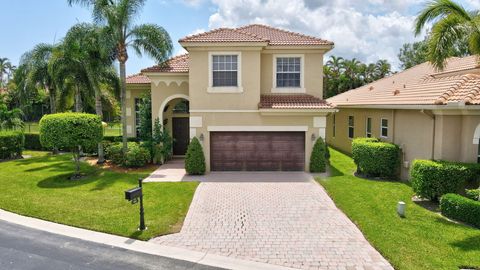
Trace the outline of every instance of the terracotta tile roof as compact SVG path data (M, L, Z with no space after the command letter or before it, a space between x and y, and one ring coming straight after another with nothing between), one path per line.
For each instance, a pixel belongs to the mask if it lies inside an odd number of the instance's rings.
M126 78L126 83L129 84L150 84L151 82L151 81L148 77L141 74L133 74L135 75L131 75Z
M288 31L264 25L257 24L253 24L237 28L221 28L198 34L185 37L179 40L179 42L268 42L269 45L283 46L294 45L301 45L305 46L312 45L333 45L333 42L302 34Z
M288 95L261 95L261 99L259 105L259 109L324 109L333 108L328 102L317 97L311 95L305 94L290 94Z
M388 77L356 89L351 90L328 99L329 102L336 106L369 105L444 105L448 103L457 102L468 104L480 104L480 69L479 62L476 56L470 56L462 58L452 58L448 59L445 69L441 72L436 71L429 63L424 63Z
M143 69L142 72L157 72L178 73L184 73L189 71L189 55L187 54L183 54L171 58L163 63L158 65Z

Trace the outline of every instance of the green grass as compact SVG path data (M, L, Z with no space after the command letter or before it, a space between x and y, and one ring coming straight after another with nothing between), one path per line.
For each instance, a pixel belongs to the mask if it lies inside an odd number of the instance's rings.
M353 176L355 165L350 157L331 149L331 160L332 176L325 179L317 179L320 184L324 186L339 208L343 210L347 215L362 231L366 237L392 264L397 269L456 269L460 266L471 266L480 267L480 230L449 221L437 213L432 212L412 202L411 198L414 194L410 186L401 182L367 180ZM407 205L407 217L403 219L396 215L396 206L398 201L405 201Z
M148 171L127 174L104 170L82 163L82 171L88 174L87 178L77 181L67 180L73 171L73 164L71 160L71 155L50 155L46 152L24 151L37 157L0 163L0 184L3 188L0 198L0 208L24 215L83 228L145 240L153 237L178 231L187 211L198 183L191 182L177 183L144 183L145 216L148 230L143 232L137 232L139 218L139 204L132 205L124 199L124 191L137 185L138 178L148 176Z
M104 128L104 136L121 136L122 134L122 127L120 123L108 123L108 126ZM27 122L24 127L24 131L25 133L29 133L38 134L39 132L39 123L37 122Z

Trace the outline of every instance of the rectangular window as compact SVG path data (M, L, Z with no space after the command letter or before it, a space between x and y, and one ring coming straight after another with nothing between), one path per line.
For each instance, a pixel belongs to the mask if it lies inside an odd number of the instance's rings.
M212 87L238 87L238 55L212 55Z
M352 139L353 137L354 139L354 116L349 116L348 119L348 137Z
M276 60L276 88L297 88L301 87L301 57L277 57Z
M336 116L337 115L333 114L333 121L332 130L333 134L332 135L334 139L336 135Z
M135 123L136 135L138 138L140 131L140 107L141 99L139 98L135 98L134 103L135 101Z
M387 138L388 136L388 120L386 119L381 119L381 137Z
M371 138L372 136L372 118L367 118L366 121L366 137Z

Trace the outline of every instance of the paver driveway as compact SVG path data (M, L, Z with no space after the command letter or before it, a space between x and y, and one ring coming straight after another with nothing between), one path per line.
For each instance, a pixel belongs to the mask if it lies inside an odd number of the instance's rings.
M155 238L151 241L164 245L174 246L244 259L257 261L295 268L312 269L393 269L389 264L365 239L357 227L337 208L321 186L313 180L296 182L204 182L199 185L180 233Z

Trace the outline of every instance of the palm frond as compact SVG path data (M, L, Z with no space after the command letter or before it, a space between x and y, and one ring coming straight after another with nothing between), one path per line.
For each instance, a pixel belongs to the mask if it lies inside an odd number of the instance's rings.
M415 23L415 35L419 35L426 24L433 21L437 19L444 18L448 16L453 15L457 17L461 21L471 21L472 19L471 14L467 11L460 5L450 0L435 0L428 3L425 9L422 10L417 16Z
M136 52L140 55L144 53L155 59L159 63L164 61L168 59L171 55L172 50L173 46L171 39L167 31L163 28L157 25L153 24L143 24L137 26L133 28L129 34L129 36L131 39L129 43Z

